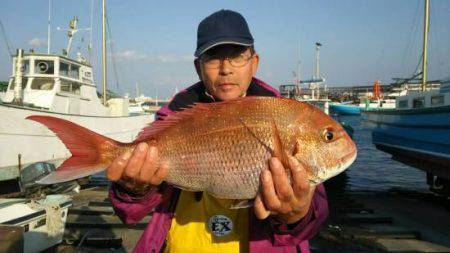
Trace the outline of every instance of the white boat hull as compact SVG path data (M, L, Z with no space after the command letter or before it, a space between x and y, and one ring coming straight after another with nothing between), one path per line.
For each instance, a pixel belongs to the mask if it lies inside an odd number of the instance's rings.
M0 199L0 224L6 226L11 225L16 226L20 226L24 228L23 239L23 247L21 252L28 253L36 253L41 252L49 248L62 242L66 222L68 213L68 208L72 205L72 201L70 197L66 195L49 195L44 199L38 200L33 203L24 199Z
M131 142L145 125L153 121L154 115L150 114L125 117L114 117L88 116L65 114L53 113L42 110L21 107L9 105L0 104L0 181L18 178L20 169L32 163L46 161L61 161L71 156L70 152L66 148L62 142L49 130L45 126L25 118L31 115L43 115L61 118L71 121L98 133L122 142Z

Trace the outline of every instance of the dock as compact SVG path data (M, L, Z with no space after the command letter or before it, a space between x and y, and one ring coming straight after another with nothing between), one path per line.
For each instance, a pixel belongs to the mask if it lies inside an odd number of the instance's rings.
M349 193L339 187L326 185L330 210L330 216L318 235L310 241L311 252L438 252L450 252L450 200L437 195L403 191L392 191L380 193ZM107 196L108 182L98 182L85 188L78 194L73 194L73 206L69 209L69 213L63 243L45 252L131 252L151 217L151 213L135 225L124 225L115 214Z

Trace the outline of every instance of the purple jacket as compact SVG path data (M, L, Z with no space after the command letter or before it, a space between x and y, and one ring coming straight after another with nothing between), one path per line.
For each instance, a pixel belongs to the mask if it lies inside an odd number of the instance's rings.
M109 197L117 214L125 224L134 224L138 222L148 214L153 211L151 219L142 236L134 248L134 252L159 252L163 246L168 232L170 228L180 190L164 184L158 188L154 188L142 198L136 199L129 195L114 183L109 192ZM253 212L249 210L249 246L250 252L300 252L305 253L309 252L309 240L317 233L328 215L328 204L324 187L321 183L316 188L310 208L306 216L296 224L288 226L271 217L261 221L256 218ZM203 84L200 82L177 94L169 104L164 107L157 113L158 117L172 113L196 102L212 102L212 98L206 93ZM279 97L280 95L276 90L254 77L247 92L247 96L272 96Z

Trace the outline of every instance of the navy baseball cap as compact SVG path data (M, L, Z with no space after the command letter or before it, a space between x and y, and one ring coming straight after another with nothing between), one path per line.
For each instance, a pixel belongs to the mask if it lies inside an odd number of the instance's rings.
M236 45L249 46L253 45L254 41L249 29L246 21L242 15L236 12L229 10L221 10L210 15L200 22L197 33L197 48L194 55L197 57L199 56L208 50L216 46L226 44L232 44Z

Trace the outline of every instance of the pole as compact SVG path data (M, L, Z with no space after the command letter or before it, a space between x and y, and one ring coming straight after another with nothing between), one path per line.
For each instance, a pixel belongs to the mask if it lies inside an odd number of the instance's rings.
M91 0L91 5L90 22L90 36L88 49L89 53L89 63L92 64L92 39L93 17L93 6L94 8L93 0Z
M15 74L14 99L14 103L18 104L22 104L23 100L22 92L23 94L22 86L23 66L23 52L22 48L17 50L17 55L15 69Z
M102 0L102 73L103 93L103 103L106 107L106 95L107 97L106 91L107 79L107 75L106 68L107 70L106 53L106 7L105 0Z
M315 78L318 79L320 78L320 48L321 44L320 43L316 43L316 69Z
M319 79L320 77L320 46L322 46L322 44L318 42L316 42L316 68L315 79ZM319 100L320 98L320 83L317 83L316 87L315 87L317 90L317 96Z
M50 54L51 48L51 0L48 0L48 32L47 30L48 34L47 49L47 54Z
M425 5L424 12L425 10L424 21L424 25L423 44L423 53L422 72L422 91L426 91L427 81L427 49L428 39L429 11L429 0L425 0Z

